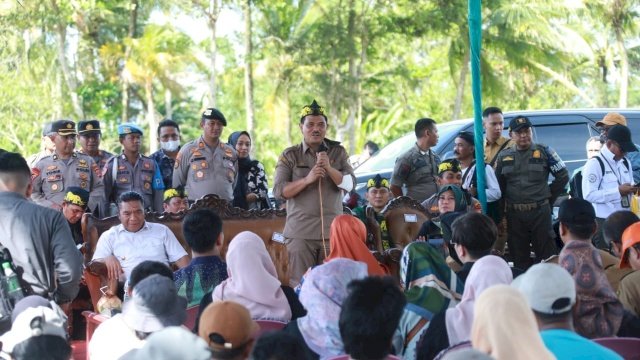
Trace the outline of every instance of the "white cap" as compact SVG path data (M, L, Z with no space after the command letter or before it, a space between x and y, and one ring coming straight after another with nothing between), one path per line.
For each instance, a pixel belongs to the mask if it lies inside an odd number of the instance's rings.
M527 272L518 277L513 281L512 286L518 289L526 298L531 308L537 312L545 314L557 314L564 313L570 310L576 301L576 291L575 282L571 275L563 268L557 264L545 263L539 263L529 268Z
M2 343L2 352L7 353L11 353L16 345L33 337L48 335L58 336L66 340L67 338L66 330L64 328L64 322L55 311L48 307L38 306L40 307L27 308L18 315L12 325L11 330L3 335L0 339Z

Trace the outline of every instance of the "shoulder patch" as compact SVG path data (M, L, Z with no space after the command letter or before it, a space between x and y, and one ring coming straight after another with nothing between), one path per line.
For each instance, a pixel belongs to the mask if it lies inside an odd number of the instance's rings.
M595 183L597 180L597 176L594 174L590 174L588 177L588 181L591 183Z
M411 168L412 167L408 164L404 163L400 165L400 167L398 173L400 177L405 178L409 175Z
M32 180L39 176L41 172L39 168L34 167L34 168L31 169L31 178Z

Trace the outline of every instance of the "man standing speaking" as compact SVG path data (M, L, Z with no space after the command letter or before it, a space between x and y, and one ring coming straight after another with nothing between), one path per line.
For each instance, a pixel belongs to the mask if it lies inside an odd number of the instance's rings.
M285 149L278 160L274 183L274 193L276 198L286 200L287 216L284 235L289 256L289 264L290 286L296 286L304 272L310 267L321 263L329 249L329 231L331 223L336 216L342 213L342 204L343 190L347 192L353 190L355 179L346 150L337 142L325 138L328 124L324 109L314 100L311 104L303 107L299 124L303 137L302 143Z

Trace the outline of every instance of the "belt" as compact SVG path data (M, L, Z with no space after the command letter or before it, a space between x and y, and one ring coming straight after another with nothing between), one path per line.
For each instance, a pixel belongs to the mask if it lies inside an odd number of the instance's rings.
M536 202L529 203L515 204L509 203L507 206L508 209L519 211L529 211L543 206L548 204L549 202L547 199Z

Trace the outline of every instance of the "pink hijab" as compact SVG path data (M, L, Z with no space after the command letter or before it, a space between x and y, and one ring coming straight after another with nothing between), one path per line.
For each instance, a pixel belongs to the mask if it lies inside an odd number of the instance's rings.
M490 287L499 284L509 285L513 279L512 272L508 265L502 258L491 255L487 255L475 262L465 282L464 289L460 303L453 308L447 309L445 317L447 333L449 338L449 343L453 345L470 339L474 315L474 306L476 301L480 294Z
M269 255L262 239L252 232L245 231L240 233L231 241L226 255L227 269L229 277L215 288L213 292L213 301L230 300L241 304L249 310L253 319L264 319L288 322L291 318L291 309L283 291L274 265Z

